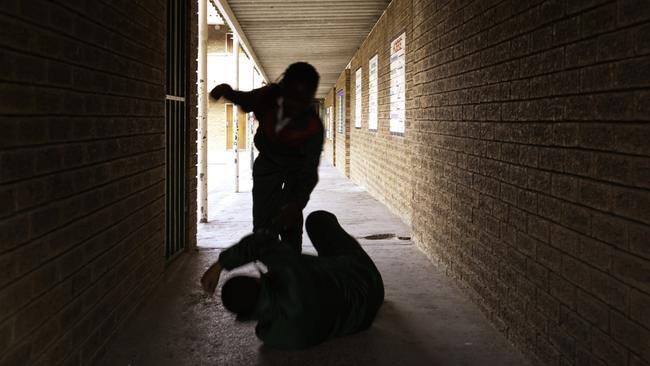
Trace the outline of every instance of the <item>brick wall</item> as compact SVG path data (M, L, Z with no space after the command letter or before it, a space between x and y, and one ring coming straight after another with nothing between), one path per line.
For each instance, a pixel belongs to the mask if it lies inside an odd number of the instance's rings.
M412 150L415 134L410 133L412 121L409 117L412 113L414 103L413 86L413 67L406 67L407 131L402 137L389 133L390 93L390 42L405 31L406 33L406 62L412 65L413 55L411 23L411 1L393 1L386 10L351 61L350 76L350 113L354 114L356 99L354 91L356 80L356 69L362 67L362 119L361 128L354 128L354 115L350 119L351 126L350 131L350 178L365 188L384 203L394 212L402 217L405 222L410 223L411 219L412 173ZM368 62L374 55L378 55L378 117L377 130L369 130L368 121Z
M221 99L217 101L209 97L208 102L208 163L214 163L218 162L219 153L226 152L227 147L226 130L226 113L225 100ZM223 25L218 31L213 26L209 26L208 39L208 53L226 53L226 31ZM212 70L208 69L208 79L211 80L214 78L210 74ZM212 6L209 2L207 6Z
M105 343L159 279L164 265L165 124L164 119L165 1L97 1L85 4L37 0L33 1L2 1L0 7L0 69L0 116L0 329L0 365L20 365L91 364L99 356ZM194 109L190 118L192 140L196 139ZM190 222L195 222L196 204L190 199ZM187 184L196 187L194 166ZM191 246L196 235L194 227L187 235ZM190 97L190 105L196 105L196 97Z
M214 25L208 25L208 36L207 53L221 53L232 52L232 49L228 50L226 48L226 39L228 30L228 26L222 24L219 29L216 29ZM213 6L208 1L208 7ZM230 44L230 48L232 48L232 38Z
M350 173L349 168L350 154L350 97L350 70L346 69L340 76L335 84L334 93L334 129L333 133L336 140L334 159L334 164L344 175L349 177ZM343 113L343 123L342 130L339 130L340 117L339 112L342 107ZM339 105L339 100L338 93L343 92L343 104Z
M232 149L232 131L228 132L226 108L226 103L231 103L222 98L216 101L209 97L208 102L208 161L210 164L219 163L224 163L224 157L223 153ZM226 39L229 28L223 25L218 30L209 24L208 29L208 57L215 54L228 56L219 58L222 62L216 65L208 61L208 73L209 87L214 81L214 86L221 83L228 83L232 85L234 80L233 74L234 62L232 56L232 38L229 44L230 49L226 53ZM239 147L240 151L247 148L248 139L246 117L245 113L239 108ZM244 51L240 47L240 79L245 79L244 73L248 72L248 69L244 69L244 61L247 57Z
M209 97L208 104L208 162L212 164L218 162L219 153L222 153L229 149L233 146L227 146L226 104L223 98L217 101ZM240 149L242 148L240 140Z
M325 98L323 102L325 113L323 119L323 123L326 130L326 134L323 149L323 155L326 160L335 165L335 149L336 125L334 121L335 115L334 100L335 92L332 88ZM330 107L333 121L331 130L329 132L329 138L327 135L328 123L326 111Z
M351 128L351 176L413 225L414 240L434 262L462 286L496 327L532 359L546 365L648 365L650 361L650 169L650 2L637 0L583 1L564 0L484 1L394 0L353 59L351 70L363 67L363 102L367 103L368 58L379 53L379 132L367 131L367 107L364 103L362 129ZM391 39L406 28L408 121L404 138L387 134L388 49ZM396 181L412 173L412 190L397 191Z

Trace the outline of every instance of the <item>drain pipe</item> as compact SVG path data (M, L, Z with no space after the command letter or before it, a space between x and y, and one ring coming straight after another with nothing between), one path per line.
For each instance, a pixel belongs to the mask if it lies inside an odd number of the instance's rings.
M238 112L238 107L234 102L232 110L233 112L233 150L234 154L235 176L235 186L234 191L239 193L239 156L238 139L239 135ZM234 76L234 82L232 86L234 90L239 90L239 38L237 32L233 32L233 42Z
M199 184L198 191L200 206L200 222L206 223L208 217L207 182L208 178L207 159L207 112L208 108L207 91L207 42L208 38L207 19L207 0L199 0L199 33L198 78L197 82L198 94L198 178Z

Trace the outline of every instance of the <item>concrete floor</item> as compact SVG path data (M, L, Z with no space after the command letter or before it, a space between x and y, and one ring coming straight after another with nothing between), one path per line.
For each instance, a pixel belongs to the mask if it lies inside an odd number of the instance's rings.
M250 230L250 182L242 183L243 193L231 193L232 163L210 165L210 178L220 177L210 187L210 223L199 225L199 250L183 257L168 270L162 282L133 318L109 345L101 365L324 365L528 365L521 355L492 327L480 312L458 288L432 265L410 240L409 228L361 188L353 184L327 163L322 164L320 182L313 194L307 212L319 209L329 210L337 215L343 227L359 239L381 271L386 287L386 299L372 327L363 333L332 340L310 349L292 352L278 351L264 347L254 335L254 323L236 323L233 316L224 311L218 296L210 297L201 291L198 280L205 268L217 258L219 249L229 245ZM368 240L365 236L390 233L390 239ZM314 252L305 237L305 252ZM243 177L249 176L249 171L243 166Z

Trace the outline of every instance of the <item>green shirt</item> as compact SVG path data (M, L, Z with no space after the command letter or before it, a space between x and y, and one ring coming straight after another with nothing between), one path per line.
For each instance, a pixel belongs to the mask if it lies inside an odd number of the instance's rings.
M295 253L281 243L261 239L261 235L250 235L220 254L219 260L223 267L228 270L258 260L267 266L269 272L261 276L261 291L255 316L258 321L255 334L265 343L272 347L286 349L298 349L315 345L327 339L361 331L369 327L383 301L384 291L382 278L375 266L367 255L346 255L323 257Z

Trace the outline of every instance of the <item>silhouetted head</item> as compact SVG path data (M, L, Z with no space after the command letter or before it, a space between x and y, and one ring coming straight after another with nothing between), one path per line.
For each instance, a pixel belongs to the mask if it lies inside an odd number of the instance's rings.
M299 62L291 64L285 71L284 75L280 83L283 89L284 95L286 98L303 106L309 106L315 95L319 80L319 74L313 66L305 62Z
M226 309L236 314L238 319L242 320L249 319L254 315L258 300L261 286L258 278L247 276L234 276L226 281L222 288L221 293L222 303Z

